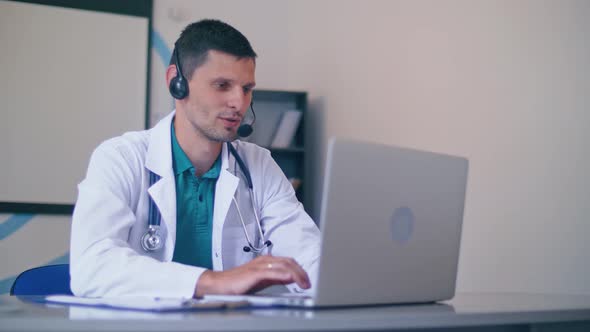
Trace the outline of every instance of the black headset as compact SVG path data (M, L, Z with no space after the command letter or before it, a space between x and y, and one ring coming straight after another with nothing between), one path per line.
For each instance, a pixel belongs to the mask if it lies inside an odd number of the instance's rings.
M178 51L178 46L175 42L175 47L173 53L174 59L174 63L177 73L175 77L171 81L169 85L169 90L171 94L175 99L180 100L185 98L188 96L189 90L188 84L186 79L183 75L179 58Z
M177 72L175 77L172 78L169 85L169 90L171 94L175 99L179 100L183 99L187 97L189 93L189 88L188 83L182 72L181 65L179 58L178 44L176 41L173 53L174 63ZM253 125L256 120L256 116L253 107L253 100L250 105L250 107L252 109L253 119L252 124L244 124L240 125L237 132L239 136L244 138L250 136L253 131Z

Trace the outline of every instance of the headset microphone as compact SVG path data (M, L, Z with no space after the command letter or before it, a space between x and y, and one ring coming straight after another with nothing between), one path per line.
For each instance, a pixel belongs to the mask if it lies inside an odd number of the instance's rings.
M256 116L253 107L253 102L251 102L250 107L252 109L253 119L251 123L249 124L242 124L238 129L237 133L239 137L245 138L251 135L253 131L253 126L256 120Z

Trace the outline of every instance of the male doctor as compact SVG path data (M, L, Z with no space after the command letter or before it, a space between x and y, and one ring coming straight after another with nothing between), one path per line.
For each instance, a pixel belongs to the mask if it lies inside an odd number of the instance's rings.
M150 130L128 133L104 142L93 152L85 179L78 185L79 193L73 216L70 258L71 289L75 295L92 297L123 296L200 297L206 294L242 294L256 291L272 285L286 285L293 293L312 289L310 280L315 280L319 255L319 231L296 197L293 188L267 150L250 143L236 140L238 129L252 101L252 90L255 85L255 53L247 39L233 27L216 20L204 20L186 26L175 44L175 50L166 73L167 83L175 100L176 109ZM161 218L159 232L161 246L154 240L151 251L141 241L155 218ZM250 173L253 190L249 192L246 172ZM241 159L247 171L241 168L235 154Z

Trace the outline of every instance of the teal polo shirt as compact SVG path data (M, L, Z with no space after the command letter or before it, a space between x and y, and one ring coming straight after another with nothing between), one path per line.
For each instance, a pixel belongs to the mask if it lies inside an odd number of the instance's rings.
M212 227L215 187L221 168L221 160L219 156L211 169L200 177L196 177L196 169L178 143L172 123L171 130L173 169L175 174L177 219L176 242L172 260L179 263L212 269L212 257L211 253L212 239Z

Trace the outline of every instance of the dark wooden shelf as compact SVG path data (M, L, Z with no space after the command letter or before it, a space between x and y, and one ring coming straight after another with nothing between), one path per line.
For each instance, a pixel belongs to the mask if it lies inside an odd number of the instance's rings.
M273 158L277 163L287 178L300 180L301 184L296 191L298 199L306 206L308 202L306 200L307 188L312 188L307 184L305 171L306 167L305 157L306 145L304 139L307 104L307 92L297 91L261 90L257 89L253 91L253 99L256 111L259 118L259 128L255 128L255 131L252 142L264 147L270 151ZM270 147L271 138L269 137L273 129L270 124L275 119L280 119L280 114L290 110L297 110L303 112L291 146L286 148L276 148ZM260 130L257 137L256 129Z
M271 151L271 153L301 153L305 152L305 149L301 147L282 148L278 148L266 147L267 149Z

